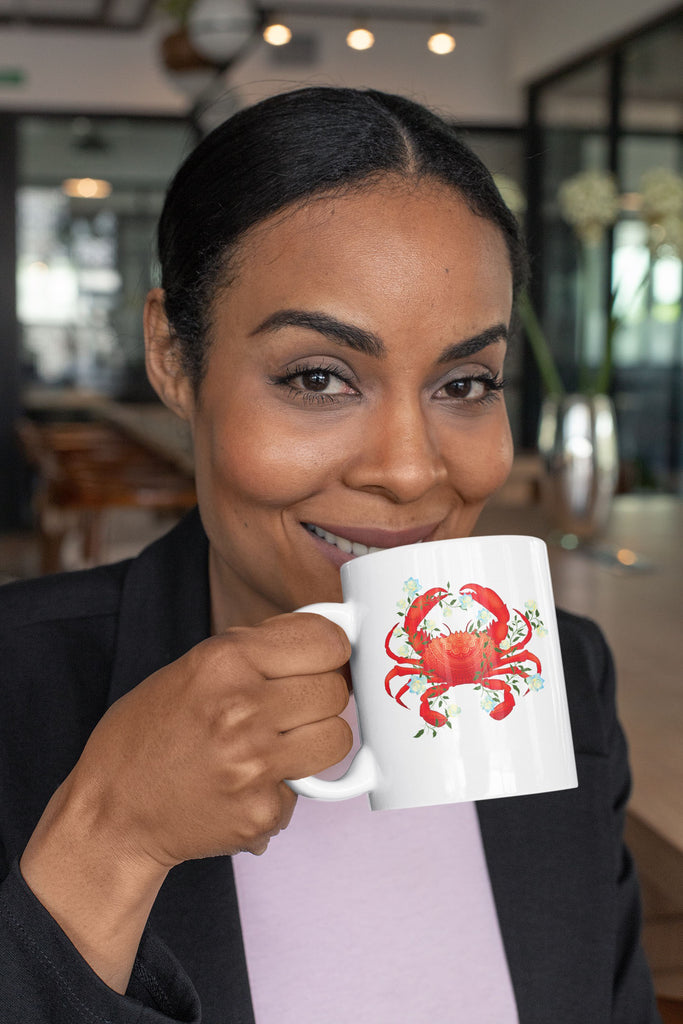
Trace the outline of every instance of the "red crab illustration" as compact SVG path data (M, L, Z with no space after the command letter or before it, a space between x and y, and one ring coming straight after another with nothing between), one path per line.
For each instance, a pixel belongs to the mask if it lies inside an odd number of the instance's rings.
M454 686L465 684L479 684L486 689L503 691L503 698L490 712L491 719L502 720L513 710L515 701L510 685L501 676L512 673L524 679L531 673L521 663L531 661L540 674L542 664L535 655L524 649L532 634L532 627L526 615L514 609L526 626L526 636L503 651L501 644L507 637L510 614L506 605L492 589L468 583L459 589L459 594L468 594L493 615L493 619L485 630L451 632L432 637L420 625L431 609L450 594L441 587L435 587L418 596L412 602L403 621L410 645L418 656L414 658L400 657L391 650L390 644L396 625L389 632L385 641L386 653L399 664L390 670L385 679L386 691L403 707L407 707L401 699L410 687L409 681L394 696L390 684L393 677L419 674L424 675L430 684L420 697L420 716L430 726L440 729L447 721L447 717L430 707L429 701Z

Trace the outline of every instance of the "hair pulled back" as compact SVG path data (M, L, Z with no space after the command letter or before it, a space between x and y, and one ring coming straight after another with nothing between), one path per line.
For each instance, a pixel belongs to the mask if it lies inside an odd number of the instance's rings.
M517 222L501 197L488 170L448 124L428 109L403 97L372 90L315 87L279 94L241 111L212 131L181 165L169 188L159 223L158 246L167 318L180 347L183 366L197 389L203 376L213 300L219 284L224 284L231 258L244 232L284 208L328 192L360 189L388 173L412 180L428 177L455 189L474 213L498 225L508 248L515 295L526 278L526 257Z

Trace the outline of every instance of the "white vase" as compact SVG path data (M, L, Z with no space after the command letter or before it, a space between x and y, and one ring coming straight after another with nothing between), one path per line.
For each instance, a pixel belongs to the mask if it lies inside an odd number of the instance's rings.
M545 507L553 525L564 533L573 534L585 541L599 534L606 525L617 485L619 464L615 412L610 398L603 394L592 396L572 394L544 399L539 425L538 446L543 463L542 496Z

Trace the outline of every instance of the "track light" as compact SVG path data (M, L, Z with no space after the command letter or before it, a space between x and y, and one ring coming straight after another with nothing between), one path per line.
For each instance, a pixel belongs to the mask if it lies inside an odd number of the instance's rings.
M66 195L73 198L96 199L106 198L111 194L112 188L111 183L105 180L86 177L84 178L73 178L65 179L62 184L62 192Z
M263 38L266 43L275 46L280 46L285 45L290 42L292 35L291 31L288 26L283 23L276 21L271 21L266 26L263 32Z
M369 49L374 45L375 39L373 33L365 27L358 26L349 32L346 38L347 45L351 48L360 51Z
M445 30L441 30L432 34L429 39L427 45L429 50L433 53L439 55L444 55L453 52L456 46L456 41L453 35L449 32Z

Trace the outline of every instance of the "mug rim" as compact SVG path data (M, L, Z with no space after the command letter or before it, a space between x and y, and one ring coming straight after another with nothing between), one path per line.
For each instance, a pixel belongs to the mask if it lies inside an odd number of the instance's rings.
M357 556L346 562L341 567L341 573L350 571L351 567L359 562L364 562L369 559L377 559L415 551L432 550L437 547L464 544L509 541L518 543L521 541L532 542L532 546L540 546L547 550L547 543L541 538L533 535L519 534L488 534L472 536L447 538L431 541L420 541L415 543L388 548Z

